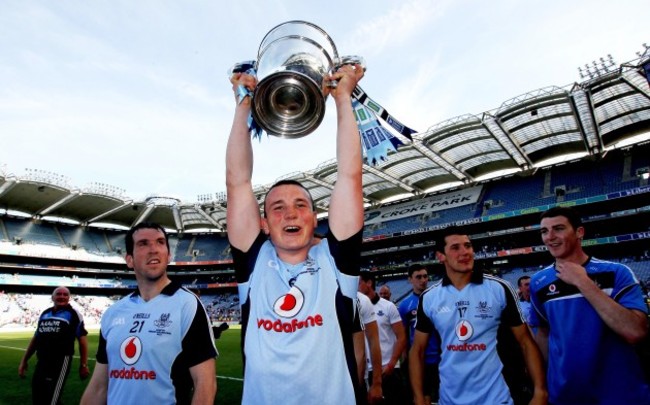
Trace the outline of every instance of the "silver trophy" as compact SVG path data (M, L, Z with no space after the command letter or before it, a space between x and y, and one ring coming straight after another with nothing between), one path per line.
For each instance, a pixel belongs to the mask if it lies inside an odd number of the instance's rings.
M332 87L337 83L326 82L325 77L341 65L358 63L364 65L363 58L356 56L339 57L336 47L329 35L321 28L311 23L297 20L280 24L267 33L260 44L257 60L244 63L253 64L257 72L258 84L253 95L252 115L258 125L269 134L285 138L298 138L309 134L315 130L323 120L328 92L327 86ZM239 63L231 72L244 71Z

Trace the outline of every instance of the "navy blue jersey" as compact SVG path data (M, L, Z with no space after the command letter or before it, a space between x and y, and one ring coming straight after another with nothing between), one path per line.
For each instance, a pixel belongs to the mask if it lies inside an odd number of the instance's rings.
M148 301L144 301L137 291L125 297L110 307L102 317L100 339L96 361L108 365L108 404L129 404L146 403L155 404L188 403L191 396L192 383L189 368L199 364L217 355L210 324L206 311L197 296L175 283L166 286L159 295Z
M420 296L413 292L401 301L398 307L399 312L408 335L408 348L412 345L415 331L415 327L417 316L417 310ZM425 357L424 359L426 364L438 364L440 360L440 341L439 336L435 333L430 335L428 344L425 350Z
M629 345L606 325L592 306L577 288L558 279L553 265L538 272L531 279L531 301L535 310L531 314L531 324L549 328L548 351L548 371L547 380L550 403L559 404L650 404L650 391L644 380L638 357L633 346ZM599 286L602 291L624 307L647 313L647 307L643 299L640 286L631 270L623 265L591 258L584 266L589 277Z
M88 332L85 329L82 315L71 306L68 305L57 310L53 307L49 308L42 313L39 319L37 329L35 333L37 359L42 360L60 358L74 353L74 343L76 339L82 336L86 336Z

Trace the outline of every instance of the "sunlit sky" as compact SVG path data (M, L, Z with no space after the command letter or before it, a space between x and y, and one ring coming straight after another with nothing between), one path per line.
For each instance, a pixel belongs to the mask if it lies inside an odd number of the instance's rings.
M142 199L151 195L175 197L187 202L195 201L198 195L225 191L225 148L234 109L234 98L225 72L236 62L255 59L262 37L275 26L289 20L307 20L322 27L332 37L341 55L357 54L365 58L368 70L360 86L401 121L419 131L456 116L485 112L516 96L550 85L563 86L581 81L577 68L611 53L617 65L635 59L644 42L650 43L648 0L614 2L601 0L557 1L388 0L311 2L303 0L230 2L201 0L135 1L0 1L0 172L23 176L26 168L43 170L68 177L71 187L82 188L94 181L125 189L125 198ZM335 156L335 108L332 100L328 100L326 117L317 131L301 139L266 138L254 143L255 163L253 183L268 184L285 174L312 169Z

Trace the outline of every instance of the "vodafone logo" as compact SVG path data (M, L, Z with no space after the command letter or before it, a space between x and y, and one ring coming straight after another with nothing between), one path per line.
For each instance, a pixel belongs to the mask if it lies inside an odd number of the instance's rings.
M551 284L548 286L548 290L546 294L547 296L554 295L558 294L557 288L555 284Z
M473 336L473 331L474 333L473 327L469 321L465 320L461 320L455 327L455 332L457 337L459 341L465 341L469 339Z
M132 365L136 363L139 359L142 353L142 345L140 339L136 336L130 336L125 339L122 343L120 347L120 356L123 362L128 365Z
M301 290L294 285L291 288L288 293L279 297L274 304L274 312L281 317L285 318L289 318L293 317L300 312L304 303L304 296Z

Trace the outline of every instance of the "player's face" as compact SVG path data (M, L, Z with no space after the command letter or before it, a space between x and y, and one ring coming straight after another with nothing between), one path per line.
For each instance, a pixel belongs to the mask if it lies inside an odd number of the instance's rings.
M420 270L414 271L412 275L408 279L408 280L412 286L413 290L416 294L420 294L427 288L428 282L428 274L426 269L422 269Z
M391 294L390 290L388 288L384 287L382 287L381 289L380 287L379 293L380 297L386 299L386 300L390 300Z
M53 292L52 296L52 300L56 307L61 307L65 306L69 304L70 294L69 290L66 288L58 288Z
M467 235L450 235L445 238L446 243L444 249L444 254L437 252L438 259L444 264L447 271L462 273L467 273L473 271L474 259L474 252L472 244Z
M159 229L152 229L144 228L136 231L133 235L134 246L132 255L126 255L126 260L128 268L133 268L137 278L142 278L149 281L156 281L165 276L170 257L166 242L165 236Z
M579 252L582 239L584 235L584 227L579 227L575 230L565 216L557 216L555 217L549 217L541 219L540 231L543 242L552 256L557 259L566 259Z
M296 185L282 185L274 188L267 195L265 203L266 209L266 217L262 221L263 231L269 235L281 259L290 263L298 263L306 259L307 253L312 244L314 230L317 225L316 213L312 210L311 201L307 191Z

